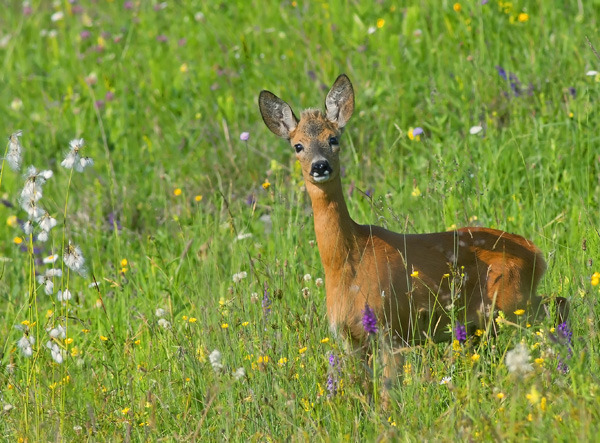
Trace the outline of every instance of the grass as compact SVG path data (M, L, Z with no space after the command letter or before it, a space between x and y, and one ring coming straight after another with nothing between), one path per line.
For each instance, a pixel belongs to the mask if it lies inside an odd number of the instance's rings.
M1 390L1 438L15 440L374 440L588 440L599 434L599 379L598 284L590 276L599 269L600 127L597 116L600 77L586 74L600 65L595 52L600 2L465 2L460 4L422 0L400 9L391 2L230 2L50 2L10 3L0 18L0 111L5 135L23 129L24 165L53 170L40 204L59 222L44 244L18 227L27 218L18 201L24 178L2 162L0 220L7 225L0 233ZM552 324L503 326L499 338L410 348L389 410L364 394L360 365L329 332L325 313L323 273L314 239L310 207L290 148L274 138L261 121L256 101L259 90L268 88L296 108L321 105L327 88L341 71L350 75L357 93L357 110L342 140L348 204L355 220L406 232L433 232L476 223L531 237L550 263L539 292L550 298L562 296L571 300L572 357L567 360L566 347L552 341ZM61 253L69 240L83 249L87 276L68 271L60 258L54 266L63 270L49 296L34 277L50 268L39 259ZM80 174L60 167L71 140L82 136L95 165ZM523 340L532 356L533 371L517 378L506 368L505 355ZM67 327L66 337L53 338L65 358L59 365L46 347L50 328ZM16 344L25 334L36 338L29 359ZM216 349L221 352L223 369L216 373L208 356ZM328 376L339 378L338 395L328 397ZM56 291L69 289L73 297L64 304L57 300ZM569 363L568 374L557 371L557 354ZM419 141L407 137L415 126L425 130ZM330 369L331 352L339 358L341 366ZM482 126L481 134L468 134L472 126ZM236 381L236 369L244 367L245 375ZM251 133L248 142L238 138L243 131ZM160 324L155 310L165 310Z

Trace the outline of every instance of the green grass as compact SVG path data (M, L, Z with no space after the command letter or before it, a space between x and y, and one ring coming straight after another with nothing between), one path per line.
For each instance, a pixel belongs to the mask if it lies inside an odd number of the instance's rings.
M0 16L0 113L5 136L23 129L24 164L55 171L40 202L59 223L44 244L23 233L12 217L27 219L18 202L24 178L2 163L0 197L13 207L0 205L0 310L1 314L0 435L6 440L300 440L588 440L599 434L600 359L598 290L589 277L599 269L600 146L600 76L585 76L600 65L586 38L596 47L600 2L464 2L457 13L452 2L425 0L394 8L391 2L261 2L170 2L162 9L142 0L127 10L122 1L68 3L33 1L26 15L20 2L9 2ZM357 187L347 198L351 213L360 223L376 223L401 232L432 232L475 223L526 235L543 250L550 266L540 286L541 295L570 299L573 353L566 376L556 370L557 352L565 356L565 347L551 342L550 321L533 327L504 325L498 339L470 341L453 351L452 343L410 348L390 409L384 410L379 397L367 398L359 363L328 330L323 290L315 280L324 277L316 246L309 201L290 147L267 131L258 113L257 98L260 89L269 89L298 109L322 104L327 89L341 71L349 74L357 94L356 112L342 140L345 188ZM47 295L33 277L49 268L38 260L62 249L68 239L80 246L87 261L87 277L67 272L55 280L54 295ZM515 378L505 367L505 353L524 340L537 362L529 375ZM95 165L81 174L60 167L70 141L82 136ZM341 359L341 390L334 398L327 398L328 358L332 351ZM49 328L67 325L67 338L54 340L66 352L63 364L54 363L46 346ZM36 339L30 359L16 345L23 336L22 322L29 322L28 333ZM520 94L498 74L497 65L518 77ZM215 348L222 353L223 372L215 373L208 358ZM74 296L65 306L56 300L56 290L68 288ZM426 132L420 141L408 139L409 128L420 127ZM163 308L171 329L160 327L155 309ZM270 299L270 312L262 306L265 287ZM243 270L248 276L234 284L233 275ZM481 135L468 134L474 125L484 126ZM233 372L242 367L246 376L236 381ZM251 133L247 143L238 138L243 130ZM59 10L65 14L58 22L50 19ZM372 200L359 191L372 190Z

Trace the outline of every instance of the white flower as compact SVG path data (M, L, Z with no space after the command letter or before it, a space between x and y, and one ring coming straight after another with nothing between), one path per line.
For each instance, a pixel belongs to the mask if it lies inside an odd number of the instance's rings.
M51 20L52 22L56 22L62 20L64 17L64 12L62 11L57 11L51 15Z
M218 373L223 369L222 359L222 355L219 351L215 349L209 356L209 360L215 372Z
M526 345L520 342L513 350L507 352L505 360L505 363L510 373L523 374L529 372L533 369L532 365L529 361L530 359L530 355Z
M235 371L233 375L235 379L235 380L239 380L245 377L245 370L242 366Z
M46 342L46 347L51 350L51 355L53 359L56 363L61 364L63 361L64 357L63 352L59 346L54 342L50 341Z
M246 271L242 271L233 275L233 279L232 277L234 283L237 283L248 276Z
M160 318L158 321L158 325L164 328L165 329L170 329L171 325L169 321L163 318Z
M19 170L21 166L22 160L22 147L20 143L19 137L22 136L22 131L18 130L9 137L9 144L6 159L10 168L14 170Z
M40 228L44 231L48 232L57 225L57 220L51 216L47 211L38 221Z
M101 284L101 282L93 282L88 285L88 288L94 288L98 289Z
M483 129L482 126L472 126L469 131L471 135L475 135L480 133Z
M63 260L66 266L73 271L78 273L81 275L85 275L85 267L84 269L85 260L83 256L80 248L69 241L69 243L65 250L63 257Z
M55 269L54 268L46 270L45 275L50 278L55 277L61 277L62 275L62 270L60 269Z
M28 336L24 335L17 343L17 346L21 351L25 357L31 357L33 353L33 349L32 346L35 342L35 340L33 336Z
M37 239L37 240L41 242L45 242L48 240L49 236L48 232L46 231L42 231L38 234Z
M439 384L442 385L444 385L450 383L452 379L451 378L450 376L445 376L447 377L443 377Z
M377 29L375 26L370 26L367 31L369 35L373 34L374 33L378 30Z
M66 328L59 324L56 328L49 329L48 331L51 338L58 338L65 339L66 337Z
M321 278L317 278L315 281L315 285L318 287L322 287L324 283L323 279Z
M65 302L71 299L73 297L72 296L71 292L67 289L65 291L59 290L57 293L57 300L60 302Z
M50 255L50 256L43 258L43 263L46 264L51 264L55 263L58 258L58 255L54 254Z
M22 227L23 231L26 235L28 235L32 234L33 230L33 223L31 220L27 220L23 225Z
M11 411L14 407L12 404L5 404L3 407L3 412L7 413Z
M599 72L594 70L589 70L591 71L586 72L586 76L595 76L599 74Z
M254 235L251 233L241 233L237 235L236 240L243 240L249 238L250 238Z
M157 308L155 311L155 316L160 318L165 316L166 312L163 308Z
M303 276L303 280L306 282L308 282L312 280L312 278L310 274L306 274Z

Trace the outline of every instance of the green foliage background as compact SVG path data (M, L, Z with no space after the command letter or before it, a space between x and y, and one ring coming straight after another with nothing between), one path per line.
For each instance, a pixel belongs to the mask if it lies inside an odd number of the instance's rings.
M599 75L585 75L598 67L600 1L453 2L425 0L400 5L387 1L252 1L236 2L8 1L0 18L0 117L6 136L22 128L25 164L56 172L45 187L43 205L60 223L45 245L23 234L14 218L26 218L17 201L24 178L2 165L0 220L0 293L2 369L0 373L1 436L13 440L313 440L444 440L589 439L599 434L598 288L590 278L598 269L600 185ZM565 347L552 341L552 324L505 326L497 339L426 346L409 350L403 376L388 410L363 390L360 365L328 331L323 290L315 282L323 273L314 239L310 207L291 149L264 128L256 102L260 89L272 90L295 108L320 106L329 87L340 72L348 73L356 89L356 112L341 142L348 204L355 220L405 232L431 232L474 223L527 235L543 250L550 265L539 291L550 299L562 295L572 302L573 353L566 376L556 370L557 355L567 358ZM38 259L62 251L66 237L82 247L87 263L87 278L65 273L54 289L70 289L75 296L67 305L44 293L33 277L47 268ZM94 169L72 174L59 166L72 138L85 137L87 154L95 159ZM521 340L528 344L535 370L522 378L508 373L503 356ZM56 340L67 356L61 365L54 363L46 346L49 328L67 324L67 339ZM33 357L26 359L16 345L25 332L36 338ZM325 387L329 375L340 376L342 387L331 399ZM207 356L216 348L222 353L223 372L215 372ZM341 374L332 373L327 360L332 352L342 360ZM162 308L172 328L160 327L155 309ZM415 126L425 131L418 141L407 136ZM247 374L239 381L231 374L241 366ZM484 128L477 136L468 132L475 125ZM247 276L234 283L237 272ZM88 287L96 279L100 290Z

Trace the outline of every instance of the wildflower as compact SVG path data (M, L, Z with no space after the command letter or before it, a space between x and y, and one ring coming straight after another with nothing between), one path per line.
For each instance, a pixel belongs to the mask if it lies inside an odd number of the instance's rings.
M460 3L454 3L453 8L454 11L458 13L459 12L462 10L462 7Z
M307 351L307 347L306 346L301 348L300 348L298 352L300 353L298 354L302 354L306 352Z
M591 278L591 285L594 286L598 286L598 285L600 282L600 273L598 272L594 272Z
M65 339L66 337L66 328L59 324L57 327L48 330L50 338L56 338Z
M221 372L223 368L222 359L222 355L217 349L213 350L209 356L209 360L214 371L217 373Z
M157 308L155 311L155 316L160 318L165 316L166 312L163 308Z
M328 337L324 337L326 338L321 339L321 343L327 343L329 342L329 338Z
M45 213L41 218L37 220L38 224L43 231L48 232L57 225L57 220L51 216L48 212L45 212Z
M533 366L529 363L530 355L526 345L523 343L519 343L515 348L507 352L505 362L509 372L519 374L519 373L523 374L531 371Z
M289 360L285 357L283 357L279 359L278 364L280 366L284 366L288 361Z
M421 195L421 191L420 190L416 185L411 192L411 196L414 197L418 197Z
M410 275L411 277L416 278L419 276L419 272L415 270L416 271L413 271Z
M46 257L42 260L44 264L51 264L55 263L58 258L58 256L54 254L51 255Z
M470 134L473 135L479 134L483 129L482 126L472 126L469 131Z
M158 325L165 329L170 329L171 325L170 322L163 318L160 318L157 323L158 323Z
M222 323L221 326L222 329L228 329L229 326L228 323Z
M127 408L123 408L121 411L121 412L123 415L127 415L129 413L130 409L129 407L125 407Z
M464 325L457 321L454 331L456 339L461 343L465 342L467 338L466 328L465 325Z
M269 297L268 290L268 286L266 282L265 282L264 286L263 297L261 304L263 311L264 320L267 321L271 312L271 301Z
M79 154L84 145L84 139L82 138L80 139L75 139L70 141L70 150L67 154L65 158L60 164L67 169L74 169L78 172L83 172L86 167L93 165L94 161L89 157L83 157Z
M328 398L334 397L337 393L339 389L339 376L341 372L341 367L340 362L337 356L333 352L329 354L328 360L329 362L328 374L328 378L326 383L326 387L328 392Z
M56 22L62 20L64 17L64 12L62 11L58 11L54 13L50 16L52 22Z
M557 328L557 337L551 336L551 339L553 339L561 345L566 346L566 359L570 359L573 355L572 344L572 332L566 322L562 322ZM557 369L565 375L569 370L569 368L565 361L559 356L557 356L558 362Z
M480 355L478 354L473 354L471 357L471 361L475 363L475 362L479 361L480 357Z
M525 312L525 310L523 309L519 309L515 311L514 310L514 314L517 316L522 316Z
M376 25L378 29L379 29L383 28L385 24L385 20L382 18L381 18L377 20Z
M65 249L63 260L66 266L73 271L78 273L83 276L85 275L85 267L84 269L85 260L83 256L80 248L69 241L68 245Z
M57 300L60 302L66 302L70 300L71 300L72 296L71 292L67 289L63 290L65 291L59 290L57 293Z
M101 341L108 341L108 337L101 335L99 337Z
M9 136L8 140L9 140L8 150L7 154L6 159L10 168L16 171L20 169L22 161L22 151L23 149L19 139L22 135L22 131L18 130Z
M524 23L528 21L529 19L529 15L526 13L520 13L518 16L518 21L522 23Z
M587 76L591 76L594 77L598 75L599 73L598 71L594 70L589 70L591 71L587 71L585 75Z
M318 287L322 287L324 283L323 279L322 278L319 278L315 279L315 285Z
M202 195L196 195L194 198L195 201L198 202L202 201L203 197Z
M17 342L17 346L21 351L25 357L31 357L33 353L33 349L32 347L35 342L35 340L33 336L25 335Z
M240 140L244 141L248 141L250 136L250 133L248 132L242 132L240 135Z
M409 139L412 140L420 141L420 135L423 134L423 129L420 127L416 127L418 128L409 128L408 135Z
M182 190L180 188L176 188L173 192L174 195L176 196L180 196L182 194Z
M308 282L312 280L312 278L310 274L306 274L303 276L303 280L306 282Z
M245 370L243 367L239 367L234 373L233 376L236 381L241 379L245 377Z
M239 282L243 279L247 277L247 273L246 271L242 271L235 274L234 274L232 278L234 283L238 283Z
M533 405L537 404L540 398L540 397L539 393L535 387L536 386L532 386L529 393L527 394L526 395L527 400Z
M62 363L64 358L63 353L63 352L60 348L55 342L49 341L46 344L46 346L51 352L52 359L57 363L60 364Z
M373 310L366 302L365 307L363 313L362 322L364 330L369 334L373 334L377 333L377 319Z
M501 400L505 397L505 394L501 392L500 392L496 394L496 397Z
M267 190L271 185L271 184L268 179L265 179L265 180L262 184L263 189Z
M442 378L439 384L442 385L444 385L450 383L452 380L451 376L446 376Z

